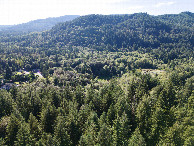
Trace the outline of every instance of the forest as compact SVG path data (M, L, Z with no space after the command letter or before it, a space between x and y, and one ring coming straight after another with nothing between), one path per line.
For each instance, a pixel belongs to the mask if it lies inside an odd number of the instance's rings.
M20 33L0 33L0 145L13 146L24 146L28 145L37 146L83 146L87 145L110 146L146 146L165 145L180 146L194 146L194 41L194 14L191 12L183 12L179 14L170 14L155 16L150 15L146 13L140 13L121 15L91 15L81 16L69 21L57 24L49 30L40 32Z

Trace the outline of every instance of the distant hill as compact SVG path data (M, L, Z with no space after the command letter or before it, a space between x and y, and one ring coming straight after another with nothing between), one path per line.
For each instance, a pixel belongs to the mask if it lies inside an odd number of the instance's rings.
M57 47L59 48L67 46L76 46L87 47L92 49L101 50L117 51L118 49L139 50L142 48L148 48L152 49L157 48L167 48L172 49L180 48L189 49L193 49L194 42L194 38L193 31L194 33L193 24L194 18L193 13L189 12L185 12L176 15L172 15L152 16L145 13L139 13L128 15L92 15L82 16L75 19L71 21L56 24L51 30L40 33L35 33L21 37L3 38L2 41L5 42L9 42L20 46L27 47L46 48Z
M4 29L9 29L7 28L12 27L12 25L0 25L0 31L2 31Z
M193 22L194 20L193 13L182 13L175 15L152 16L145 13L135 13L137 14L125 15L89 15L80 17L68 22L60 23L56 25L49 31L39 34L38 39L34 38L33 40L33 44L36 44L36 47L62 47L67 45L87 47L103 50L115 50L119 48L123 48L138 49L139 47L144 48L148 47L155 48L167 46L170 47L178 47L180 43L186 46L193 47L194 42L193 39ZM179 27L175 27L175 25L179 25ZM182 22L179 24L175 22Z
M34 32L39 32L51 29L52 27L58 23L63 22L69 21L74 19L80 16L78 15L65 15L65 16L49 18L45 19L40 19L36 20L21 24L15 25L4 26L0 25L0 31L1 31L0 33L11 33L15 34Z

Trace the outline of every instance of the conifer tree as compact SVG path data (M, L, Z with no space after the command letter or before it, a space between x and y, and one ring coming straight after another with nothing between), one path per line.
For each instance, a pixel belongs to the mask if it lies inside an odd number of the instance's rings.
M41 112L40 119L41 129L45 132L49 133L53 133L54 131L54 126L53 128L54 124L57 114L56 116L57 112L56 114L56 108L52 105L50 101L47 101L47 105L45 105L45 108L44 106Z
M56 145L60 146L64 146L64 145L66 146L71 145L70 137L67 132L67 130L65 124L65 118L62 116L58 116L56 120L56 123L54 133L54 138L56 142Z
M24 120L20 113L16 108L14 112L14 113L11 114L9 123L8 124L6 131L7 132L6 139L6 144L9 145L14 145L14 143L17 139L17 136L16 138L19 128L20 130L20 126L22 122L23 120L24 122Z
M146 146L146 143L143 137L140 132L139 128L136 128L129 140L128 142L128 146Z
M22 123L21 123L20 127L17 133L15 144L17 146L29 146L35 144L35 141L33 144L32 135L31 136L30 131L29 124L28 124L24 122Z
M34 140L38 140L41 134L41 130L40 125L38 121L35 116L34 117L32 113L31 112L28 120L28 121L30 132L31 135Z

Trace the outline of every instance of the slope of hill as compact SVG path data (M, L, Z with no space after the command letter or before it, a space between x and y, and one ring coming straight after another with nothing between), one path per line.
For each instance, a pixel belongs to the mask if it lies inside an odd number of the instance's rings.
M165 23L153 16L143 13L128 15L111 15L107 16L99 15L92 15L81 17L70 22L56 25L51 31L45 34L51 36L51 40L48 40L50 44L61 42L65 45L69 44L79 46L79 45L84 46L92 46L107 47L107 45L115 46L117 48L128 48L134 46L135 48L142 47L159 47L161 43L176 43L186 41L190 43L194 42L190 39L193 35L191 31L193 23L194 17L189 17L190 22L186 22L183 20L187 19L187 16L182 16L182 14L178 14L183 17L180 17L181 21L182 21L182 25L186 25L191 29L183 28L176 28L171 25L166 21Z
M21 24L10 26L11 25L7 26L0 26L0 30L3 31L0 33L17 33L15 34L21 33L38 32L39 32L51 29L52 27L58 23L63 22L69 21L74 19L80 16L78 15L67 15L65 16L57 17L44 19L40 19L36 20Z
M12 44L24 47L29 47L44 48L72 46L79 46L91 48L98 50L102 50L117 51L118 49L137 50L143 50L140 48L144 48L153 49L160 48L169 50L178 49L188 50L192 51L194 43L193 27L193 19L194 21L193 13L187 13L189 12L176 15L151 16L146 13L138 13L130 15L90 15L79 17L73 20L64 23L60 23L54 26L51 30L40 33L35 33L23 36L17 37L5 38L1 39L2 42L7 43L12 43ZM176 27L172 24L177 21L183 22L180 25L186 27Z
M128 48L133 46L136 47L150 47L148 46L154 47L158 46L160 39L161 34L159 33L165 31L163 32L169 33L171 29L169 26L157 20L152 16L142 13L137 14L129 15L112 15L108 16L98 15L91 15L80 18L70 22L56 25L49 33L52 37L51 42L60 42L66 45L69 44L78 46L79 45L87 47L96 46L103 47L104 49L108 46L114 46L117 48Z
M4 39L5 42L13 41L17 44L21 46L42 47L46 48L55 47L63 47L67 45L76 46L88 47L99 50L108 50L112 51L123 48L128 49L136 50L139 48L156 48L160 47L173 48L178 48L180 44L186 48L192 48L194 44L193 29L193 23L192 23L194 19L193 15L183 15L183 13L177 15L173 15L169 17L165 15L163 16L151 16L145 13L136 13L138 14L126 15L89 15L80 17L68 22L56 24L51 30L37 34L33 34L21 37L17 37L10 39ZM177 21L183 22L180 24L188 27L176 27L172 24ZM183 21L186 19L187 21Z
M193 31L194 27L194 13L188 12L183 12L179 14L169 14L157 16L158 19L165 23L170 25L174 27L180 27L178 28L184 27L190 29L192 29Z

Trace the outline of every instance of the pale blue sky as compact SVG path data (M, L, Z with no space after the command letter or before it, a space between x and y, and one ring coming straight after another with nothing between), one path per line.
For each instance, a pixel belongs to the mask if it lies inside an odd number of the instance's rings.
M146 12L151 15L172 14L177 14L184 11L189 11L194 12L194 0L0 0L0 25L10 25L24 23L33 20L51 17L56 17L66 15L76 15L99 14L130 14L140 12Z

